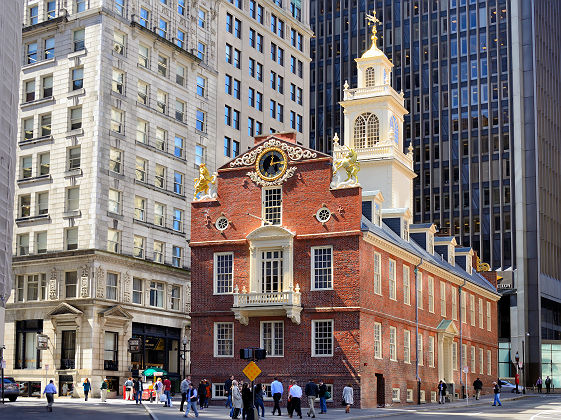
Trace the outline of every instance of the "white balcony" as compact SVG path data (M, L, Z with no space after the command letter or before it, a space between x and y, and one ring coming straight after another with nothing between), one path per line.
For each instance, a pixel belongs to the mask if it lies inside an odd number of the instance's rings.
M344 89L344 96L343 94L344 101L361 99L374 97L377 96L383 96L390 95L394 97L399 103L403 104L404 97L402 93L397 92L388 84L382 85L375 86L350 89L348 88Z
M247 325L250 317L280 315L285 315L297 324L300 324L301 300L301 295L299 286L297 285L294 290L275 292L262 293L258 292L246 292L245 288L240 292L237 286L234 293L234 300L232 309L237 320L243 325Z

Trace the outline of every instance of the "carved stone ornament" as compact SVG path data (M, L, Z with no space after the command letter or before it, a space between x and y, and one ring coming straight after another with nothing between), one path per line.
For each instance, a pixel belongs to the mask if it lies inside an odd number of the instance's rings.
M131 276L129 271L126 271L123 277L123 300L126 304L131 302L131 295L130 288L131 280Z
M104 269L100 266L98 266L96 270L96 282L97 286L96 293L96 297L99 298L103 299L104 298L105 290L105 274Z
M190 283L187 283L184 288L185 292L185 300L184 298L185 306L185 313L187 313L187 314L191 312L191 287Z
M230 163L230 167L235 167L250 166L254 165L257 158L261 153L264 150L270 147L277 147L285 151L290 159L297 161L297 160L315 158L317 153L302 148L297 146L293 146L275 139L270 139L261 145L239 157Z
M83 297L88 297L89 293L89 268L87 265L83 265L81 269L82 273L81 272L80 285L80 296Z
M54 267L51 271L51 273L49 283L48 291L49 300L56 300L57 298L57 271Z
M267 181L262 179L255 171L249 172L247 174L252 181L259 185L265 187L270 186L281 185L285 181L293 176L297 168L293 166L286 170L282 177L272 181Z

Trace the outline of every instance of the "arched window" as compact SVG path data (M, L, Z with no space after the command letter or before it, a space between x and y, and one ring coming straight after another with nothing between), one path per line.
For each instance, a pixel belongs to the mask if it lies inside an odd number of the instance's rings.
M374 87L375 85L375 71L374 67L370 67L366 69L365 74L365 87Z
M379 119L375 114L369 113L363 113L356 118L354 126L354 144L356 149L372 147L379 142Z
M393 130L393 137L396 144L399 144L399 128L396 117L392 115L392 116L390 119L390 126Z

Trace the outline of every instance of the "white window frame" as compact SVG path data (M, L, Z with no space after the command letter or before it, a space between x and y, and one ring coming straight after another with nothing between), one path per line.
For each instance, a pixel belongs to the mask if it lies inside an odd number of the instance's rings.
M334 275L333 271L334 267L333 262L333 246L329 245L330 246L319 246L311 247L311 260L310 264L311 270L310 278L311 286L311 290L333 290L333 283ZM328 248L330 251L330 256L331 264L329 268L329 278L327 282L329 286L325 287L316 287L316 270L320 270L315 265L315 256L317 250L327 250ZM321 270L324 270L328 267L322 267Z
M400 399L400 388L392 388L392 402L397 402L397 403L401 402Z
M446 284L444 281L440 281L440 303L441 315L442 317L446 317Z
M471 373L475 373L476 371L476 350L475 346L472 345L470 348L470 356L471 370L470 368Z
M389 346L390 360L393 361L397 361L397 330L395 327L391 326L389 328L389 338L390 336L389 342Z
M482 376L484 373L484 355L483 348L479 348L479 372Z
M425 365L424 364L423 339L423 335L421 332L418 334L417 345L417 350L419 361L418 359L418 364L421 366Z
M452 359L453 371L457 371L458 369L458 344L457 342L453 342L452 345Z
M403 274L402 272L403 278L403 286L404 300L404 304L410 306L411 302L410 295L411 289L410 284L411 286L410 275L410 270L409 266L403 264L402 268Z
M225 387L224 383L212 383L212 399L215 400L225 400L227 399Z
M224 295L233 294L234 285L233 287L234 279L234 263L235 265L234 256L234 252L215 252L213 259L213 295ZM218 259L222 256L231 256L231 272L229 273L230 279L230 287L231 291L227 292L218 292ZM223 275L227 275L227 273L222 273Z
M382 295L381 280L381 254L376 252L374 252L374 271L373 269L374 275L374 283L373 285L375 294Z
M374 358L377 359L382 359L383 352L382 347L382 327L381 323L375 321L374 326Z
M458 299L457 289L455 287L451 287L452 313L452 320L458 320L458 307L457 303Z
M278 354L277 353L271 353L267 352L267 358L274 357L284 357L284 346L285 337L284 328L284 321L271 321L260 321L260 347L265 349L264 337L263 330L263 326L266 324L271 324L271 334L272 332L271 341L271 347L274 352L275 346L275 340L277 340L276 333L275 325L282 324L282 353Z
M271 223L278 226L282 225L283 217L283 191L281 186L274 186L270 187L262 188L262 217L264 225L266 224L265 221L268 220L266 216L267 216L267 209L269 208L273 209L279 207L279 220L278 224ZM267 191L272 191L275 190L280 190L280 206L267 206L266 199L267 195Z
M396 261L389 258L388 263L388 278L389 294L389 298L392 300L397 300L397 296L396 275Z
M311 347L312 357L333 357L334 345L334 319L319 319L317 320L312 320L311 337ZM328 321L331 325L331 352L327 354L316 354L316 339L315 337L316 327L318 323L323 323Z
M405 328L404 333L404 363L409 364L411 363L411 332Z
M490 377L492 370L492 354L491 350L487 350L487 375L489 375Z
M435 367L435 341L434 336L430 335L429 336L428 345L428 349L429 367Z
M434 313L434 278L430 276L428 278L428 309L430 313Z
M491 303L492 302L488 301L486 303L486 309L487 327L487 331L491 331L492 330L491 321Z
M417 298L417 306L419 310L423 310L423 277L422 273L418 273L418 279Z
M473 293L471 294L470 295L470 324L471 326L475 326L475 297Z
M467 295L465 291L463 291L461 295L461 313L462 311L461 322L463 323L467 323L467 313L466 315L467 309Z
M214 335L213 339L214 355L215 358L233 358L235 353L234 348L235 339L234 322L214 322ZM231 326L232 337L231 338L231 347L232 351L231 354L218 354L218 337L217 337L219 325L227 325Z
M106 276L105 287L105 297L106 299L115 301L119 300L119 273L109 271ZM108 282L110 276L108 275L114 275L116 280L115 285L109 285ZM114 298L110 298L108 292L110 288L115 291L115 296Z
M413 397L413 389L407 389L406 392L406 402L414 402Z
M482 298L478 298L478 316L479 328L482 329L484 328L483 321L483 302Z

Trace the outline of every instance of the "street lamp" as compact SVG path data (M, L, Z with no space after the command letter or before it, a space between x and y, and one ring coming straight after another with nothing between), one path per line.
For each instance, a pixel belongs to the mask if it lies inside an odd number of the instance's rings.
M183 362L183 378L186 378L186 353L188 352L187 347L188 341L187 337L184 336L182 340L183 349L181 350Z

